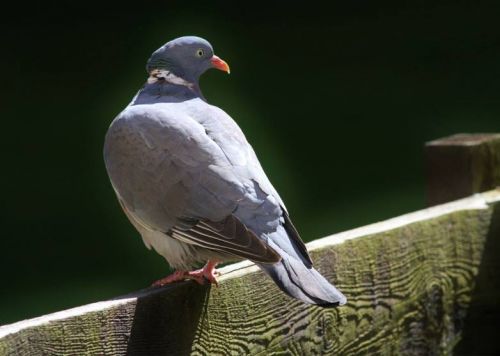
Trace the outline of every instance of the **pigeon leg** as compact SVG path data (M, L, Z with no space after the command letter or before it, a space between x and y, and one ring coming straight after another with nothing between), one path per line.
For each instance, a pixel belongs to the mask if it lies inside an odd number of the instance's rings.
M193 280L202 285L203 285L207 282L216 284L218 287L218 283L215 276L219 273L215 269L215 268L219 262L215 260L209 260L205 266L201 269L193 271L177 271L163 278L156 281L151 285L154 287L159 287L176 282L183 281L189 279Z

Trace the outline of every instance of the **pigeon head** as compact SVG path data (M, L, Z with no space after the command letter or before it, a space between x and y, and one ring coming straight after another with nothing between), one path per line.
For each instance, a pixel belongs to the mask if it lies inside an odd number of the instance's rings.
M188 84L197 83L200 76L207 70L211 68L215 68L229 73L230 71L227 63L214 54L213 48L209 42L199 37L193 36L184 36L173 40L165 44L153 53L147 63L146 69L150 75L150 81L162 80L166 80L175 84Z

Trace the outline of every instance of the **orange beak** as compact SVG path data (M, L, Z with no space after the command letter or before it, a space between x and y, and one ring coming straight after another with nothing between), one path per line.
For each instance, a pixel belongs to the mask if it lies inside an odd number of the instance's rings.
M217 69L221 70L228 73L228 74L230 73L230 69L228 64L223 60L218 57L219 56L214 55L213 56L211 59L212 66Z

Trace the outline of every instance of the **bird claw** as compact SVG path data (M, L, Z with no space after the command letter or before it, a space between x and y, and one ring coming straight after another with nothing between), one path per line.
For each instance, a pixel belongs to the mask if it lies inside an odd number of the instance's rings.
M182 281L185 280L187 272L185 271L175 271L175 272L167 276L156 281L152 284L152 287L159 287L176 282Z
M220 273L216 272L215 269L210 270L204 267L203 269L187 272L186 278L191 279L195 281L201 285L205 285L208 281L209 284L214 284L218 287L217 275L220 275Z
M221 273L215 270L215 266L219 263L215 261L208 261L206 265L201 269L193 271L176 271L170 275L156 281L151 285L154 287L160 287L169 284L186 280L192 280L196 282L201 285L205 285L208 281L209 284L214 284L218 287L218 282L216 277L221 275Z

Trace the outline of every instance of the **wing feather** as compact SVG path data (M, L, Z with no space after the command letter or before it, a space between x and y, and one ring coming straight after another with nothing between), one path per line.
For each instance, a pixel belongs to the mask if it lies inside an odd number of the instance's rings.
M206 220L200 220L188 230L177 226L173 227L169 233L172 237L184 242L200 246L209 249L217 251L222 251L239 257L244 258L261 263L278 263L281 259L280 255L259 238L233 215L230 215L223 220L218 222Z

